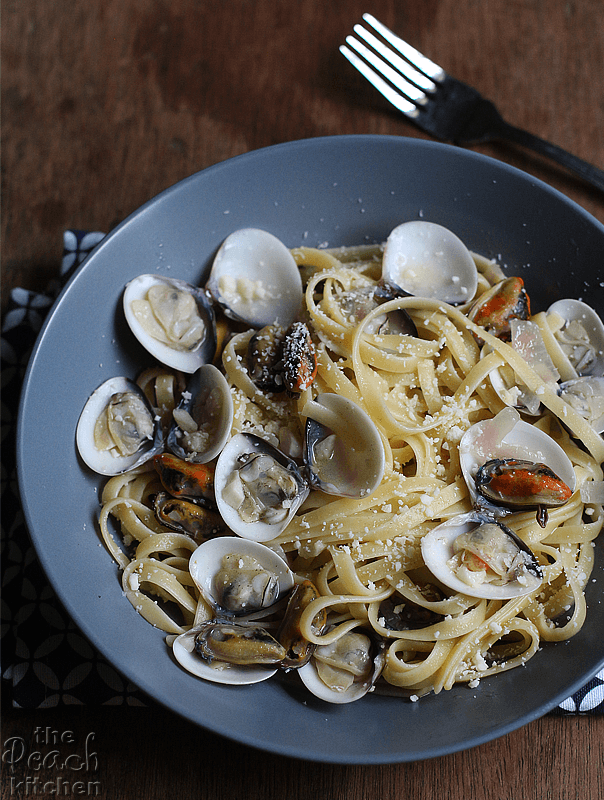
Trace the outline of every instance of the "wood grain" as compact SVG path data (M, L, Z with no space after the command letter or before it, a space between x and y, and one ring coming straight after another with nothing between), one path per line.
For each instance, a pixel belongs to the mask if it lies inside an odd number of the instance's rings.
M373 13L453 74L492 98L508 120L604 168L604 38L602 34L602 0L371 0L139 0L4 0L2 42L3 77L2 96L3 157L2 180L3 309L11 286L42 290L59 266L63 228L70 227L107 231L155 194L196 171L243 152L288 140L336 134L365 133L425 136L395 113L344 61L336 49L366 9ZM309 764L265 754L223 740L161 710L64 708L41 711L12 711L4 699L4 740L19 735L29 744L38 725L74 731L78 741L94 731L101 798L208 798L365 800L372 797L459 800L522 797L526 800L594 800L604 796L602 781L604 719L546 717L500 739L466 752L408 765L353 767ZM530 153L504 145L486 144L474 149L519 167L556 187L604 223L604 198L597 191ZM21 767L13 774L4 768L1 798L27 797L27 786L15 784L39 773Z

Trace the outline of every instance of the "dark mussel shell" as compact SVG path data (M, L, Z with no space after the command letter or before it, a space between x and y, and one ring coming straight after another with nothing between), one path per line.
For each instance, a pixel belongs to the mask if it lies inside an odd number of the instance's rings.
M563 481L546 464L520 459L492 459L484 464L476 474L475 481L478 494L492 504L514 510L538 510L538 520L540 525L545 526L547 519L547 509L564 505L572 495L572 489Z
M195 541L200 543L210 538L227 533L227 528L218 513L191 500L181 497L175 497L167 492L159 492L156 496L154 502L155 515L160 523L171 529L191 536Z
M213 465L207 464L199 464L182 460L171 454L163 453L153 457L153 463L159 475L162 484L168 493L176 497L199 498L212 502L214 498L214 477L215 469Z

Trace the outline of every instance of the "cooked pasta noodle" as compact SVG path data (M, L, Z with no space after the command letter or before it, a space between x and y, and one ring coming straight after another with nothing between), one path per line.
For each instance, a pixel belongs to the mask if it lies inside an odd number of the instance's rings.
M297 395L264 393L251 381L244 357L253 331L235 332L221 351L221 366L231 388L235 409L232 433L252 431L279 441L285 432L301 442L306 416L330 413L313 401L318 393L333 392L357 403L376 423L385 453L385 471L380 485L371 495L355 499L312 492L287 528L267 545L284 554L299 580L310 577L321 594L304 612L300 626L305 639L317 644L332 642L349 630L369 626L386 641L386 662L380 681L411 697L444 690L522 665L536 653L542 643L566 640L580 629L586 618L585 588L593 566L593 542L603 526L604 510L585 488L603 482L604 441L590 425L548 386L511 345L491 335L466 317L467 306L455 308L441 301L412 297L392 298L358 320L345 312L341 293L375 286L380 276L382 249L376 246L322 250L301 247L292 251L305 283L305 317L316 346L318 370L314 384ZM537 523L534 512L517 512L505 521L530 547L544 571L542 584L531 594L507 600L486 600L441 589L424 565L420 545L423 536L440 523L472 509L472 501L461 473L458 446L463 432L478 421L492 418L505 407L488 379L493 368L506 366L540 399L545 410L533 423L556 440L570 458L577 478L576 489L567 504L551 510L544 528ZM179 634L213 616L192 580L186 564L198 544L190 535L169 531L154 516L151 500L160 487L155 468L145 465L109 480L103 490L100 528L105 545L122 570L123 591L142 617L169 634ZM176 377L162 368L144 378L145 389L168 420L180 393ZM409 312L419 335L373 333L376 318L400 308ZM424 622L395 631L385 620L384 601L410 605ZM545 313L534 315L556 367L564 374L564 359ZM504 276L496 264L476 254L480 294ZM326 609L331 625L327 632L317 632L312 623L321 609ZM483 357L475 336L480 336L491 351ZM338 421L327 418L325 423L338 432Z

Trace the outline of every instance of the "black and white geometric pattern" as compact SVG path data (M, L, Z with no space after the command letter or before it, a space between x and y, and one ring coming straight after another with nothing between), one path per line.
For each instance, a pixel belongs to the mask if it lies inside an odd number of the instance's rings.
M43 322L62 286L103 237L104 233L69 230L64 233L64 250L60 276L41 294L16 288L11 291L10 305L2 324L2 462L1 466L2 514L2 677L10 686L14 706L25 708L48 708L60 705L150 705L152 701L120 675L92 646L71 621L48 583L29 539L20 504L16 480L15 447L15 426L20 390L31 351ZM561 715L593 713L604 713L604 670L582 689L559 705L552 713Z

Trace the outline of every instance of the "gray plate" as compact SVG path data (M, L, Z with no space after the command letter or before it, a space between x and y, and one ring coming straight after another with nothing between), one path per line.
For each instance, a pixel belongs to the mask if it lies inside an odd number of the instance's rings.
M265 228L289 245L337 245L381 241L399 222L420 217L452 228L469 247L489 256L499 256L510 274L522 275L536 311L560 296L582 296L603 313L604 227L563 195L514 168L474 153L426 141L394 137L348 136L292 142L243 155L196 174L151 200L106 237L63 291L40 336L30 366L22 398L18 436L19 478L27 521L38 555L56 592L79 627L118 670L163 705L201 726L246 744L280 754L320 761L346 763L384 763L410 761L446 754L491 740L539 717L579 688L604 665L604 557L599 543L594 579L587 588L589 611L586 626L569 643L546 647L524 667L482 682L475 691L463 686L414 703L375 695L349 705L329 705L272 681L245 688L208 684L184 672L174 662L160 632L146 623L123 597L116 568L95 534L100 479L82 467L74 449L76 419L92 389L115 374L135 375L150 360L126 329L118 301L124 284L139 273L156 271L191 281L201 281L219 244L232 230L248 226Z

